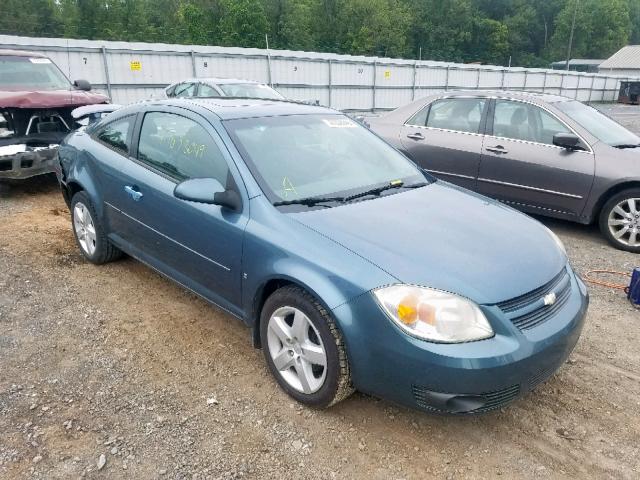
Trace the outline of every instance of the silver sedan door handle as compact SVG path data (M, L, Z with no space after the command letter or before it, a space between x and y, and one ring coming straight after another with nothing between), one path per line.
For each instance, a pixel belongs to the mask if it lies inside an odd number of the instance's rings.
M509 152L501 145L496 145L498 146L490 147L489 147L484 148L488 151L498 154L505 154Z
M425 137L421 133L417 132L415 133L407 134L407 137L414 140L424 140Z

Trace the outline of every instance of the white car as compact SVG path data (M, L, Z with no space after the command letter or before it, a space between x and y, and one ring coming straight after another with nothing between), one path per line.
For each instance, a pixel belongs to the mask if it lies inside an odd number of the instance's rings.
M166 98L193 98L232 97L281 100L285 98L275 90L267 85L255 81L224 78L192 78L172 84L165 89Z

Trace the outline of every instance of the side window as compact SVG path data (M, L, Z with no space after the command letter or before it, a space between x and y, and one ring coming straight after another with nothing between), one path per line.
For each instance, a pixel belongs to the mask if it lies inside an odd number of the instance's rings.
M110 146L124 154L128 154L130 150L130 145L128 144L129 132L134 122L135 116L131 116L111 122L96 133L96 138L100 141Z
M138 150L138 156L139 160L175 179L180 181L190 178L216 178L222 185L226 185L229 171L227 163L215 141L204 128L193 120L175 114L160 112L150 112L145 115L141 129Z
M425 126L471 133L479 133L482 114L487 100L483 98L451 98L436 101L431 104L427 121Z
M504 100L497 100L495 108L493 130L495 136L553 145L553 136L557 133L570 133L569 129L554 117L539 107L526 103Z
M420 126L426 126L428 113L429 113L429 105L427 105L407 121L407 125Z
M544 110L534 107L540 112L541 128L538 138L538 142L553 145L553 136L558 133L572 133L566 126L553 116Z
M198 97L207 98L216 97L220 97L220 95L216 89L208 85L204 84L200 84L199 86Z
M175 96L174 94L175 90L178 85L173 85L165 91L167 97L171 98Z
M195 93L195 89L196 85L195 83L181 83L183 84L178 84L175 88L173 92L173 96L178 98L183 97L193 97Z

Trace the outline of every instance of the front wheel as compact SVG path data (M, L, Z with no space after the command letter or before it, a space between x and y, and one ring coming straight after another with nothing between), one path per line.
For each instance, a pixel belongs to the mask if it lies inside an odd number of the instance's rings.
M600 214L599 223L600 229L603 234L612 245L619 249L635 253L640 253L640 189L629 189L618 193L610 198L604 205Z
M279 384L291 397L304 404L318 408L326 408L349 396L353 392L346 350L341 333L332 317L316 299L301 288L291 286L278 289L266 301L261 313L261 336L262 346L267 365Z
M113 245L108 239L104 228L96 213L89 197L83 190L74 195L71 201L71 207L72 227L76 241L82 253L86 259L95 264L102 264L115 260L121 256L122 252Z

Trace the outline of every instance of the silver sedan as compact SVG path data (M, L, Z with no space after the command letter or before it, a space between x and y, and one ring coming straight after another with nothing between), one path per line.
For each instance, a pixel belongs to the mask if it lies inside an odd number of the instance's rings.
M437 177L497 199L526 212L564 219L586 224L598 222L603 235L617 248L640 253L640 138L594 108L569 98L553 95L521 92L475 91L445 92L423 98L380 117L367 119L370 128L395 146L422 167Z

